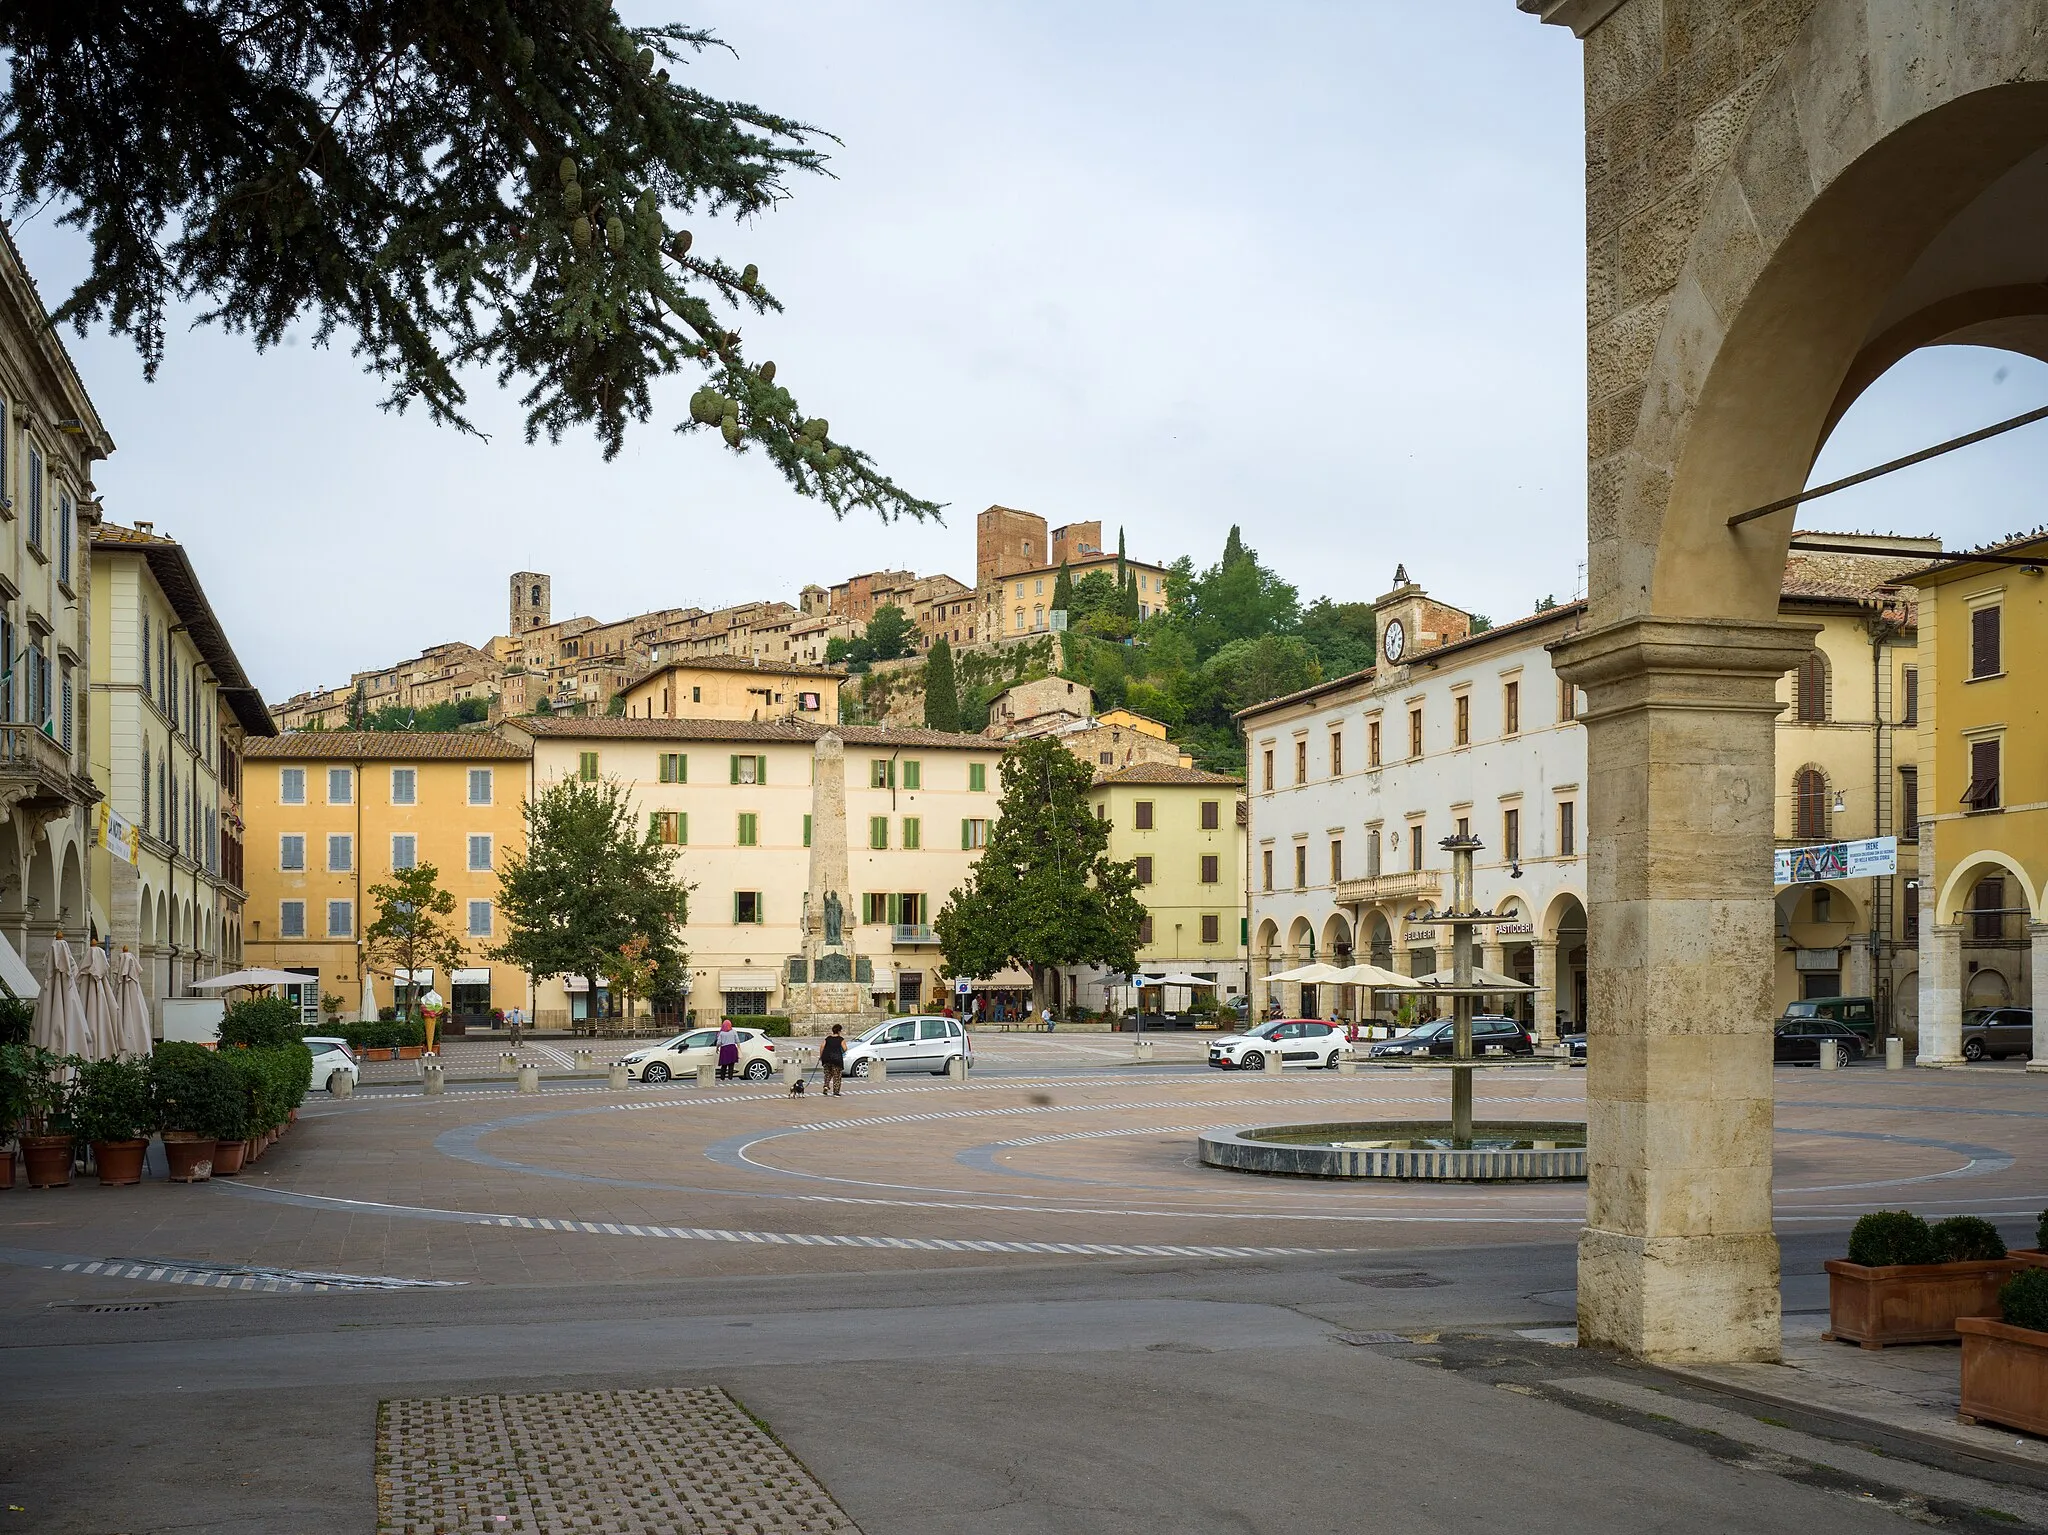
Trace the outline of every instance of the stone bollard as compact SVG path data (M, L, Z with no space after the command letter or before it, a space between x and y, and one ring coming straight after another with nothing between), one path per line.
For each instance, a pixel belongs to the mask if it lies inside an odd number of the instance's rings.
M1824 1039L1820 1042L1818 1063L1819 1069L1826 1071L1839 1069L1840 1061L1839 1046L1834 1039Z
M622 1062L615 1062L609 1067L608 1078L608 1087L613 1090L620 1090L629 1087L628 1067Z
M947 1076L950 1081L961 1083L966 1083L968 1075L967 1064L965 1056L954 1056L949 1059L947 1065Z
M518 1061L516 1055L510 1051L500 1053L500 1071L508 1074L512 1073L518 1069Z
M879 1056L870 1057L868 1065L867 1078L872 1085L880 1085L886 1081L888 1070L886 1059Z
M1263 1070L1269 1074L1280 1074L1285 1067L1280 1049L1276 1047L1270 1047L1265 1054Z
M1885 1070L1890 1071L1899 1071L1904 1069L1904 1047L1902 1037L1894 1035L1885 1040Z
M573 1059L576 1069L587 1070L594 1069L594 1052L588 1048L575 1052Z
M1339 1056L1337 1063L1338 1074L1351 1075L1356 1073L1358 1063L1356 1057L1348 1051Z
M800 1060L793 1054L784 1058L781 1063L782 1082L785 1088L793 1087L802 1075L803 1067Z
M1150 1064L1153 1059L1153 1042L1145 1039L1140 1039L1135 1044L1134 1057L1136 1064Z
M540 1080L537 1066L525 1065L518 1069L516 1091L522 1094L538 1093L540 1089Z
M340 1070L331 1074L328 1083L329 1094L336 1098L351 1098L356 1078L354 1071Z
M705 1069L701 1066L693 1066L680 1069L675 1075L675 1080L680 1083L685 1082L694 1087L700 1086L705 1078Z
M442 1095L445 1091L445 1072L439 1064L423 1067L422 1076L424 1091L427 1095Z

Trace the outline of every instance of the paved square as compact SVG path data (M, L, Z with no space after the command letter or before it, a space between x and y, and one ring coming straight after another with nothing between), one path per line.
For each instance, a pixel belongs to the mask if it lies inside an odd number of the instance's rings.
M379 1535L562 1535L597 1531L605 1535L753 1535L757 1532L859 1532L812 1476L721 1389L698 1388L504 1395L393 1400L380 1405L376 1467Z

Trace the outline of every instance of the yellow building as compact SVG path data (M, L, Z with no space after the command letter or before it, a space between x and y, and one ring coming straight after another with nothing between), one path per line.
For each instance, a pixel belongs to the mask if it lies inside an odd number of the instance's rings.
M829 725L839 720L839 689L847 674L842 669L737 657L695 656L659 664L637 676L623 688L626 717L646 719L717 719L739 721L769 721L789 719Z
M309 979L297 992L303 1016L316 1021L322 994L339 997L345 1014L359 1008L365 963L361 932L377 918L372 887L388 882L395 871L431 862L456 903L454 920L466 946L464 961L452 974L422 971L403 978L373 965L375 993L382 1006L397 1001L396 985L437 990L451 1006L452 1032L486 1023L494 1010L531 1007L526 977L515 967L492 963L485 953L502 938L496 904L499 861L522 847L531 751L524 738L475 733L329 732L300 732L247 743L245 770L247 903L243 950L247 964L303 972Z
M1224 1000L1245 994L1248 978L1244 928L1246 831L1241 814L1243 780L1192 768L1153 762L1099 771L1091 795L1098 814L1111 823L1109 857L1137 862L1139 895L1147 910L1138 952L1139 969L1148 973L1183 972L1217 983L1211 997ZM1112 1007L1121 1003L1122 975L1069 976L1069 1006ZM1087 987L1104 988L1101 996L1084 994Z
M2048 1007L2048 815L2048 689L2039 668L2048 649L2048 536L2037 534L1996 545L1909 578L1920 589L1919 632L1922 676L1918 755L1929 779L1920 803L1919 1062L1951 1064L1964 1055L1962 1027L1967 1010L2011 1006L2033 1009L2033 1062L2048 1070L2043 1018Z

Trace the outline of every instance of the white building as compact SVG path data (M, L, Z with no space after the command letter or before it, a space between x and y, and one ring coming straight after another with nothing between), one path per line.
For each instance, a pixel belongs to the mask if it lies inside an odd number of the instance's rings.
M1484 845L1474 861L1478 906L1514 919L1489 930L1479 963L1537 987L1516 1003L1545 1039L1585 1018L1584 731L1576 722L1580 697L1552 672L1547 647L1571 633L1584 609L1575 603L1472 636L1470 615L1433 601L1398 570L1395 588L1375 603L1381 650L1375 668L1262 704L1241 715L1250 757L1251 957L1255 1004L1263 999L1256 978L1314 960L1340 965L1363 961L1414 975L1450 965L1450 933L1429 920L1449 895L1449 857L1438 844L1467 831ZM1391 1017L1399 997L1335 988L1282 984L1281 1006L1294 1014Z

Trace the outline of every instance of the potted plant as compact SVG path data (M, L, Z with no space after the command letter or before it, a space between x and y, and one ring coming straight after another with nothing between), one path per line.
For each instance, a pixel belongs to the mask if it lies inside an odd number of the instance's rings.
M10 1189L14 1186L15 1135L26 1111L26 1074L29 1068L30 1055L25 1043L12 1037L0 1038L0 1190ZM5 1020L0 1018L0 1032L4 1032Z
M32 1188L64 1186L70 1184L75 1144L71 1115L74 1094L69 1069L83 1063L36 1046L9 1046L20 1104L19 1138L28 1184Z
M2013 1250L2011 1256L2030 1266L2048 1268L2048 1210L2043 1210L2037 1226L2034 1247Z
M2031 1266L2014 1275L1998 1291L1999 1318L1970 1316L1958 1319L1957 1326L1962 1342L1960 1422L1988 1421L2038 1435L2048 1435L2048 1267Z
M148 1061L139 1058L122 1057L85 1064L78 1071L73 1118L77 1135L91 1145L101 1186L140 1184L149 1138L156 1128L156 1114Z
M222 1122L239 1112L235 1101L239 1086L213 1052L190 1042L168 1041L160 1045L151 1058L151 1074L163 1126L162 1135L172 1182L195 1182L210 1179Z
M1825 1340L1854 1342L1871 1349L1898 1344L1956 1340L1958 1318L1984 1315L1994 1308L2000 1285L2024 1263L2009 1257L1996 1227L1978 1217L1954 1216L1932 1227L1909 1211L1877 1211L1861 1217L1851 1233L1848 1259L1825 1262L1830 1284L1830 1330L1822 1335Z

